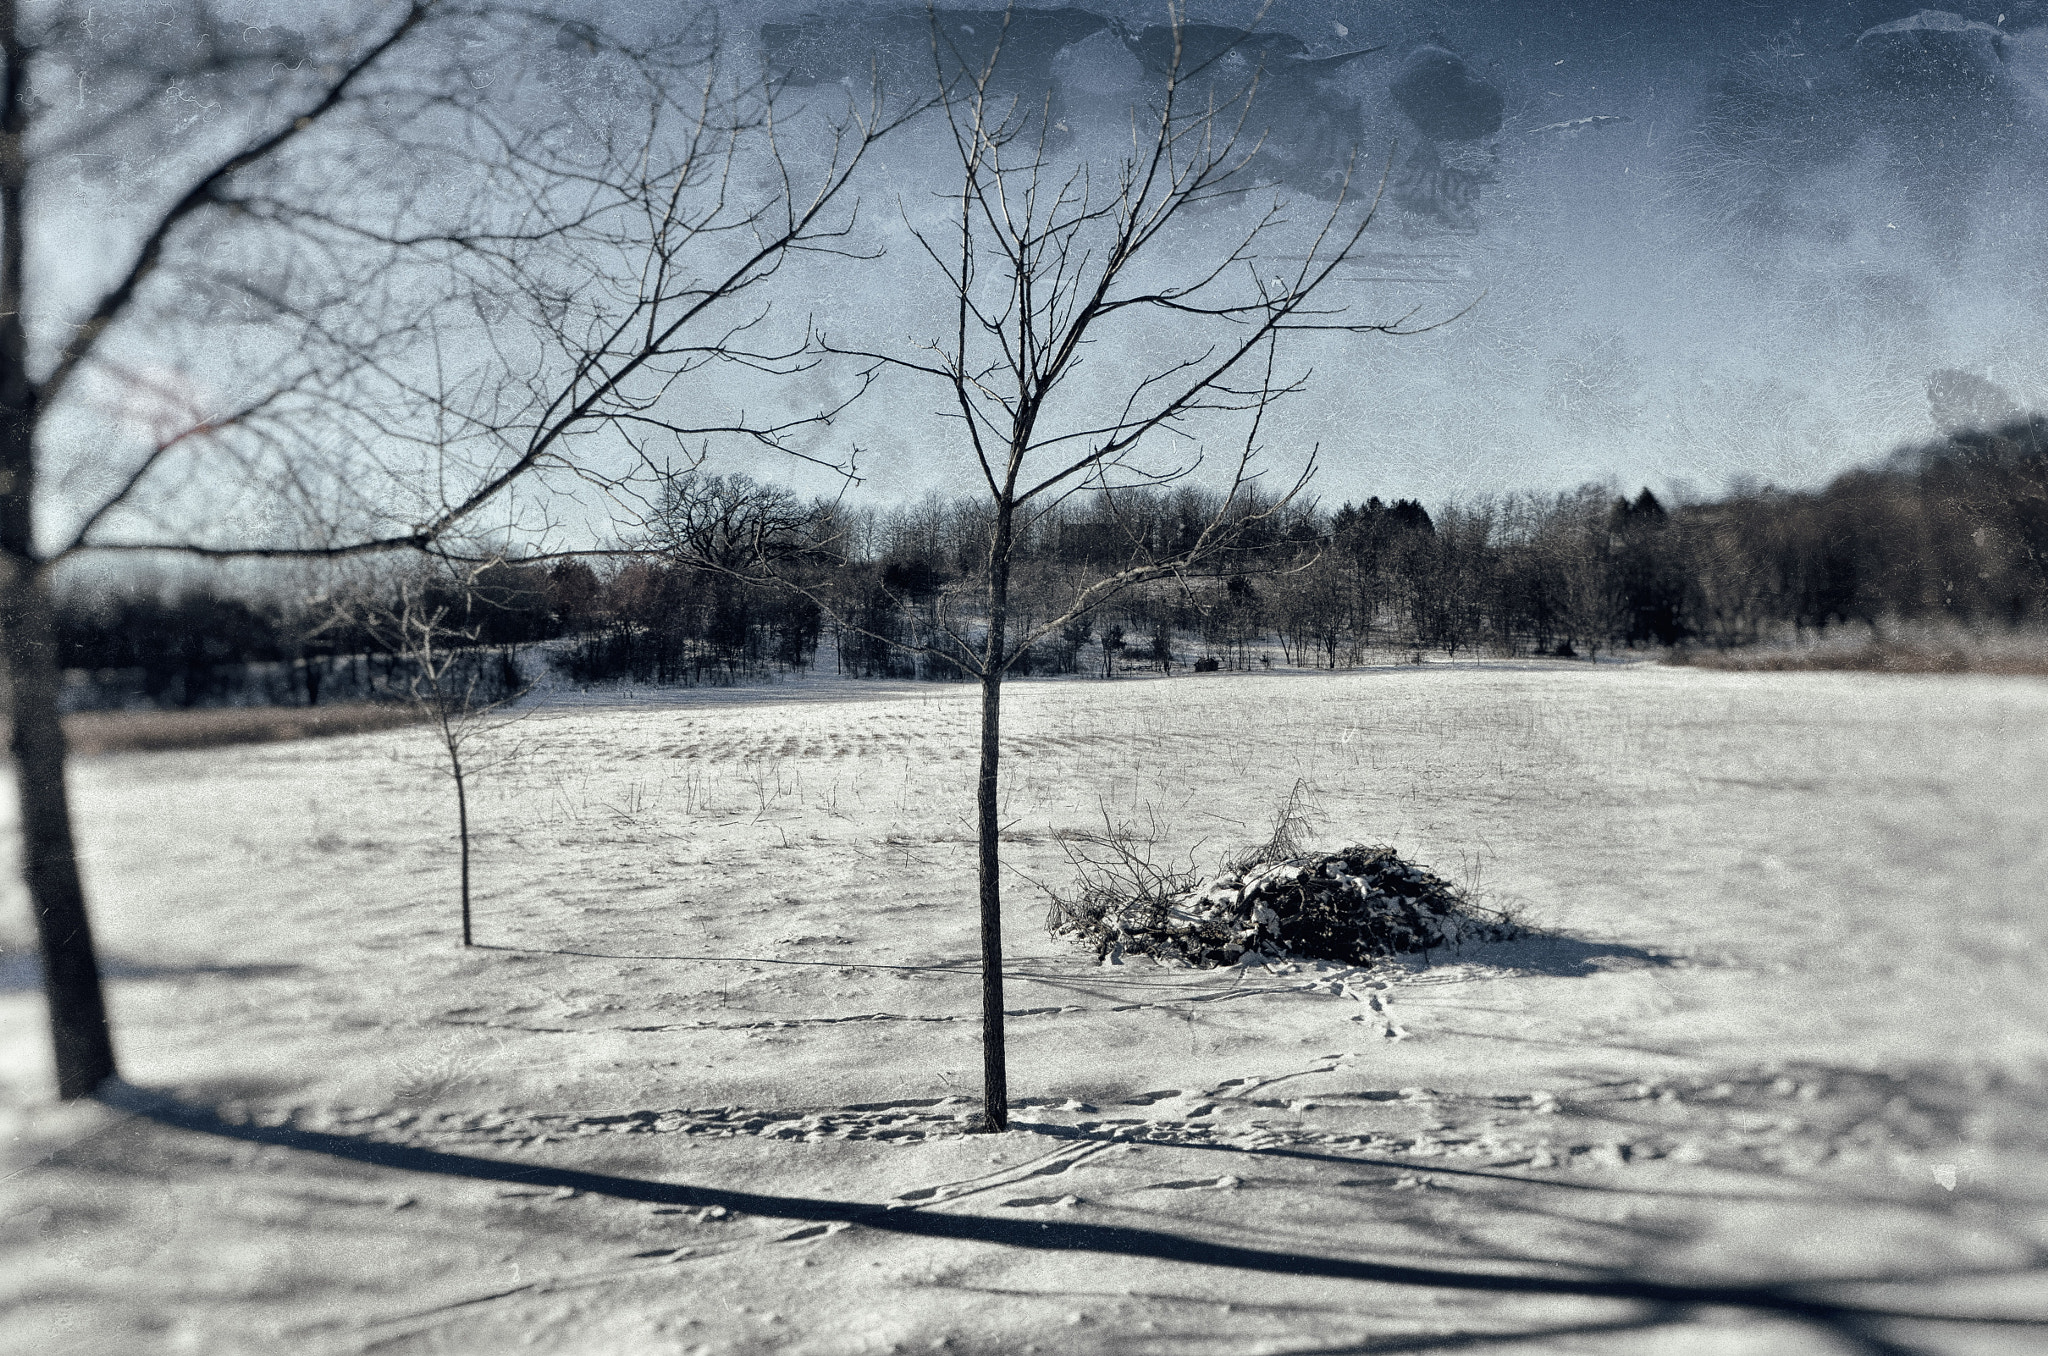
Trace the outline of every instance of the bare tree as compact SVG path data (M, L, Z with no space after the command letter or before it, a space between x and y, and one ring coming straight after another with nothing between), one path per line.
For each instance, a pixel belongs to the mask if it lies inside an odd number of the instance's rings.
M1493 591L1489 588L1493 512L1483 502L1479 507L1447 505L1438 514L1429 533L1413 535L1403 556L1410 593L1410 637L1418 655L1423 647L1439 648L1450 659L1461 649L1476 649Z
M86 1096L116 1069L75 850L58 710L50 577L80 553L180 552L200 558L339 558L402 549L483 560L507 530L555 528L544 492L598 469L621 445L729 433L781 448L859 390L830 393L815 410L754 419L704 379L715 371L771 381L806 369L804 337L763 342L781 262L798 252L839 248L852 216L836 207L875 141L897 124L875 102L851 106L794 156L770 86L733 76L712 31L635 46L527 6L443 0L315 13L305 31L249 27L197 0L114 6L0 0L0 637L9 679L26 882L40 935L60 1097ZM87 227L111 234L104 273L65 254L64 240ZM77 185L89 180L105 210L90 223Z
M107 16L81 5L27 6L0 0L0 346L0 643L7 669L24 875L40 938L60 1097L91 1093L116 1068L75 850L60 720L50 577L61 561L94 543L97 532L182 450L216 431L261 420L278 391L206 411L173 368L149 369L122 329L146 329L171 300L163 283L200 219L215 213L239 175L283 157L359 96L372 71L422 28L430 7L415 3L360 41L266 32L244 33L197 8ZM84 511L48 521L49 478L67 471L54 444L67 419L88 420L112 391L152 405L148 444L124 466L101 459L87 483L94 492ZM135 174L119 186L147 204L113 220L133 228L124 262L108 277L61 262L63 233L82 229L72 178L102 157L122 163L153 151L172 167L158 176ZM159 100L166 90L202 108L239 95L239 114L184 140L165 130ZM309 69L303 78L280 74L288 60Z
M830 545L835 534L829 506L805 502L782 486L761 483L745 475L713 475L694 469L662 478L656 510L646 518L641 548L655 555L705 569L743 575L762 564L801 556Z
M508 717L506 709L531 690L511 671L490 672L493 662L508 666L509 658L480 649L481 627L468 619L477 601L472 597L477 570L470 570L438 592L413 579L402 582L395 603L372 609L362 622L409 670L406 694L427 719L455 793L460 861L460 909L462 946L472 946L471 843L467 789L469 779L498 760L503 751L480 759L474 751L479 740L493 737L525 711ZM465 602L459 616L452 598Z
M1282 579L1275 591L1278 629L1286 658L1295 665L1336 668L1345 650L1345 637L1356 625L1353 609L1357 594L1353 573L1357 567L1337 551L1319 556L1313 564Z
M1177 10L1164 82L1153 108L1133 113L1131 146L1103 186L1088 163L1062 164L1050 150L1048 111L999 92L1000 45L966 80L945 86L940 102L954 157L946 227L909 226L949 302L943 332L911 351L832 343L941 390L955 431L955 450L975 470L988 502L984 563L966 606L938 616L938 634L917 647L953 660L981 684L977 809L985 1129L1006 1129L998 795L1003 680L1035 642L1146 581L1181 579L1227 555L1246 530L1283 511L1305 485L1314 458L1285 492L1245 503L1256 478L1262 416L1305 383L1277 375L1279 341L1298 332L1397 333L1404 323L1353 323L1320 300L1373 219L1346 191L1303 223L1278 199L1256 205L1256 78L1233 95L1208 83L1223 51L1198 64L1187 59ZM1113 507L1119 491L1160 486L1194 474L1200 454L1160 454L1160 445L1228 434L1235 447L1214 512L1184 539L1168 543L1131 530L1127 558L1023 618L1011 590L1018 537L1074 493L1093 488ZM1126 367L1108 384L1093 382L1084 357L1114 345ZM944 33L932 23L935 66L945 73ZM1215 229L1230 209L1250 214L1239 229ZM1199 103L1184 97L1191 79L1209 90Z

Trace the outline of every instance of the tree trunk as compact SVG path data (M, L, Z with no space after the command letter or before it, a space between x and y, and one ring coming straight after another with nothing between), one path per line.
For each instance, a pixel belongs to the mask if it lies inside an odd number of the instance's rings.
M1000 910L999 830L997 793L999 760L1001 674L983 676L982 691L980 772L977 790L980 933L983 969L982 1000L985 1128L991 1131L1007 1130L1007 1088Z
M977 790L978 876L983 977L982 992L984 1091L984 1128L991 1133L1007 1130L1007 1073L1003 1002L998 799L997 795L1000 760L1000 708L1007 611L1012 521L1007 504L998 507L990 560L989 625L982 672L981 743Z
M28 346L22 314L26 227L24 218L26 161L22 144L31 105L26 88L28 54L17 38L15 0L0 0L0 192L0 643L9 682L23 877L38 930L59 1097L86 1097L117 1072L69 816L64 739L57 708L60 685L49 582L37 552L34 521L35 437L40 411L39 393L28 371Z
M470 877L470 842L467 822L465 781L459 755L451 748L451 761L458 806L458 825L460 848L460 887L462 943L465 948L472 945Z
M60 680L46 576L19 553L12 533L6 533L4 569L9 576L0 587L0 627L11 694L12 734L24 880L36 921L60 1099L87 1097L117 1071L84 894L78 871L65 774L65 746L56 702ZM13 492L4 495L8 526L18 517Z

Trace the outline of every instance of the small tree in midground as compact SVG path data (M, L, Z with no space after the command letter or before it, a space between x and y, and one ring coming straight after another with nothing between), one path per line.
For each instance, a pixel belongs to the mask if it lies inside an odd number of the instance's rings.
M1212 77L1225 52L1196 67L1184 62L1178 16L1171 60L1155 107L1133 116L1133 142L1104 189L1085 163L1061 165L1049 150L1047 112L996 92L1002 45L963 82L945 83L944 35L934 20L932 38L953 160L946 226L909 228L936 271L947 314L941 331L912 351L827 344L940 388L964 458L989 496L981 576L954 588L947 608L922 605L923 638L877 637L952 662L981 684L977 821L986 1129L1006 1129L1008 1096L1003 1021L998 789L1003 681L1034 644L1135 586L1202 568L1231 550L1246 522L1280 511L1305 484L1306 469L1288 492L1249 504L1261 415L1303 383L1276 378L1276 348L1283 335L1306 330L1394 333L1399 324L1352 324L1314 301L1359 243L1373 214L1354 210L1345 191L1304 225L1291 222L1282 203L1250 206L1259 137L1247 134L1258 80L1230 95L1183 98L1190 77ZM1156 443L1227 433L1237 448L1213 516L1171 547L1130 526L1126 559L1024 614L1012 599L1012 573L1019 538L1076 491L1098 490L1113 507L1120 491L1155 487L1191 475L1198 456L1154 457ZM1082 372L1084 356L1116 344L1122 369L1107 385ZM1236 229L1191 220L1199 211L1237 207L1251 213Z
M472 616L477 606L490 605L467 589L459 593L463 608L409 581L401 586L398 604L372 614L368 628L409 670L406 695L421 711L438 746L440 769L450 777L455 793L460 861L460 909L462 946L472 946L471 847L468 801L468 780L503 757L500 749L479 757L474 745L506 725L505 710L531 689L521 683L508 655L479 646L482 624Z

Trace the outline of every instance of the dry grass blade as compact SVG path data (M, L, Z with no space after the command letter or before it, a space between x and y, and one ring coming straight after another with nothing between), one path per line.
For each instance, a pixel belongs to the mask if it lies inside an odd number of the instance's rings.
M1298 778L1281 808L1276 814L1273 828L1265 842L1242 853L1228 862L1228 869L1240 874L1262 864L1286 861L1310 855L1325 818L1313 786L1304 778Z

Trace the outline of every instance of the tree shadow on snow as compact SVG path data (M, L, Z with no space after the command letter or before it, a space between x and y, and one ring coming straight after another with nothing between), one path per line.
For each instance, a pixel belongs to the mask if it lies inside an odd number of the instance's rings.
M572 1168L504 1161L347 1135L233 1121L214 1109L110 1080L98 1096L108 1105L166 1127L232 1140L320 1154L390 1170L575 1191L622 1200L693 1208L716 1207L756 1217L854 1225L886 1233L1044 1251L1141 1258L1261 1273L1368 1282L1394 1286L1508 1296L1593 1298L1649 1305L1643 1318L1706 1306L1748 1310L1820 1326L1876 1356L1912 1351L1881 1335L1878 1326L1899 1321L2048 1329L2048 1318L1948 1314L1846 1303L1826 1298L1825 1289L1898 1277L1838 1278L1804 1284L1698 1285L1642 1278L1617 1269L1577 1275L1545 1275L1400 1264L1236 1245L1152 1229L1082 1222L1005 1218L934 1212L895 1204L813 1198L664 1182Z
M1624 943L1591 941L1563 935L1531 934L1508 941L1470 945L1453 951L1426 953L1429 959L1440 964L1449 961L1472 962L1545 977L1582 978L1600 974L1679 966L1688 963L1681 957Z
M1533 933L1507 942L1472 943L1454 949L1439 949L1389 958L1395 963L1427 971L1431 966L1467 962L1537 975L1576 978L1598 974L1690 964L1685 958L1623 943L1589 941L1567 936ZM814 968L920 972L979 978L980 961L965 959L919 964L893 964L846 958L815 960L784 957L707 954L618 953L566 948L528 947L480 943L475 950L619 960L771 965ZM1130 976L1104 969L1077 947L1068 955L1012 955L1006 962L1005 979L1070 981L1078 975L1104 979L1126 979ZM1017 967L1073 962L1074 973L1047 974ZM1181 974L1228 974L1230 966L1213 971L1185 970ZM1134 960L1127 967L1138 974L1150 974L1149 968ZM1309 957L1295 963L1315 963Z
M277 978L295 974L306 968L296 963L211 964L207 963L156 964L103 955L99 959L100 974L104 980L146 980L212 977L246 980ZM0 954L0 994L28 992L42 988L42 967L39 953L31 950Z

